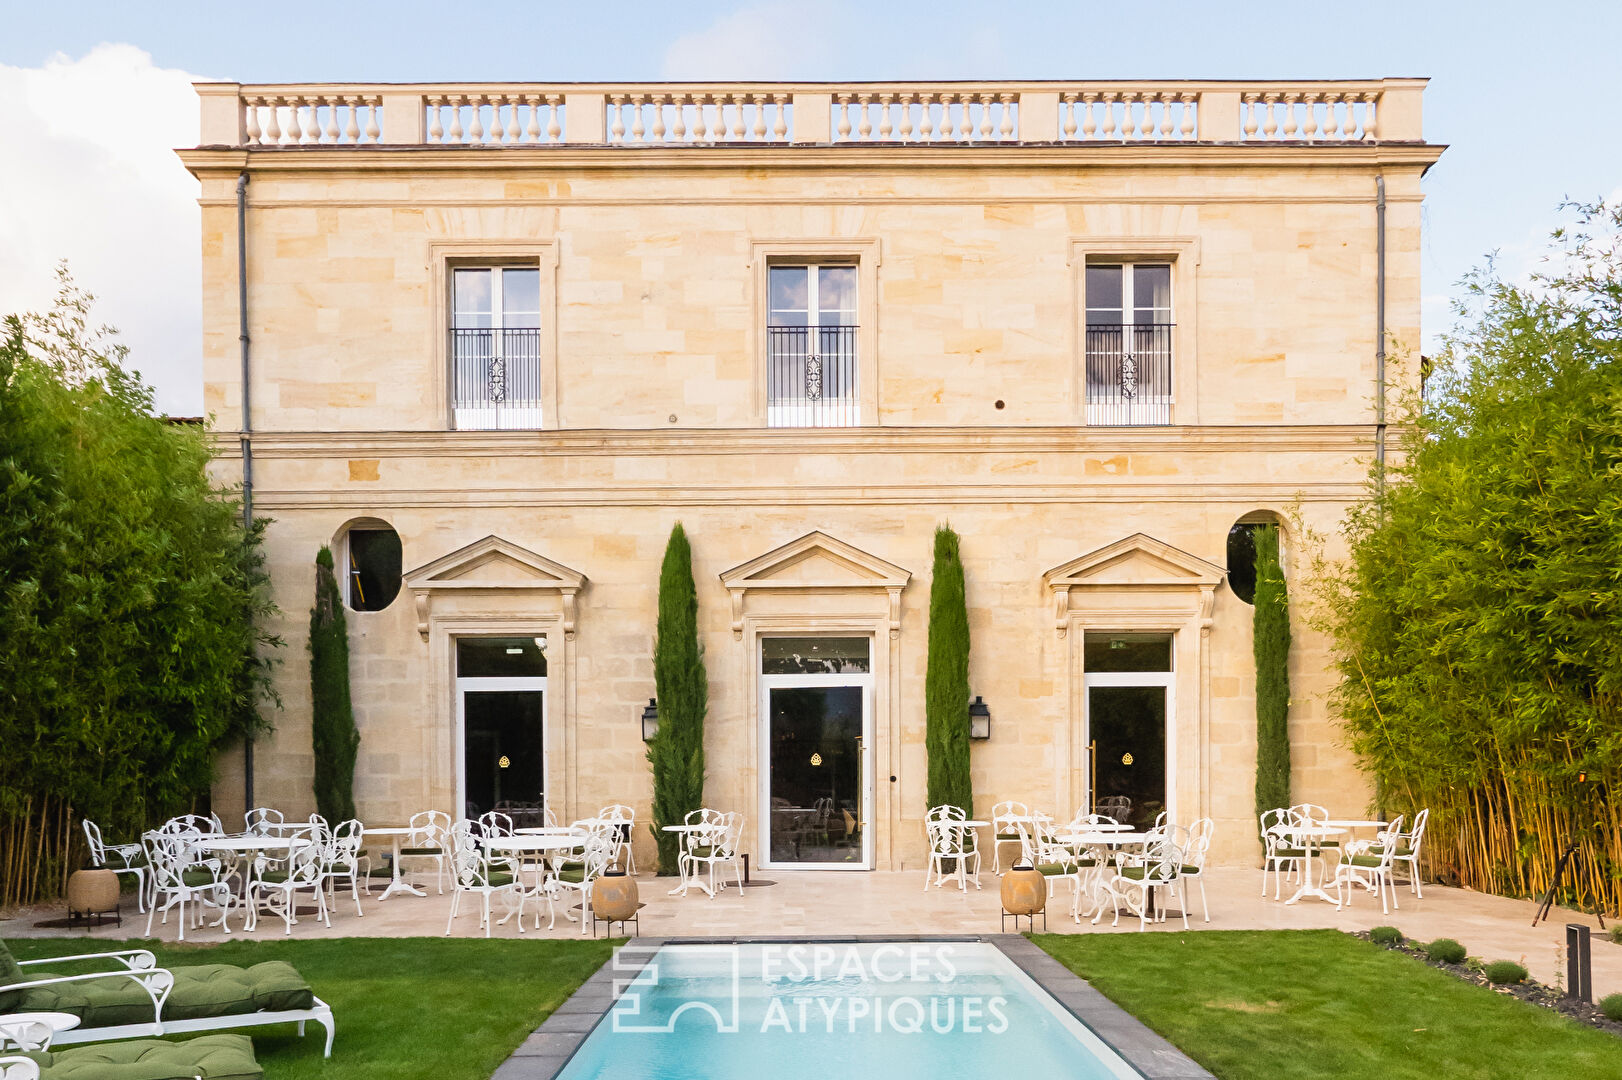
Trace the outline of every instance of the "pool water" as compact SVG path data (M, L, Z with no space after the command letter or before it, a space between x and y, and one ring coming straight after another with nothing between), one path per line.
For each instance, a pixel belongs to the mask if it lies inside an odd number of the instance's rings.
M990 943L948 942L669 945L658 947L638 974L632 971L648 955L619 954L614 962L624 970L625 992L565 1066L559 1080L814 1080L875 1077L884 1080L982 1080L989 1076L1082 1080L1134 1080L1141 1076Z

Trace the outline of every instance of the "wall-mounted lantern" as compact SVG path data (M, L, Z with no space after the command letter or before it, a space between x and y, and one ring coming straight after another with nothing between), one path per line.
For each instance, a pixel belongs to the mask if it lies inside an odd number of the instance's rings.
M991 720L989 708L978 694L969 707L969 723L971 740L989 740Z
M658 735L659 721L659 715L656 703L656 699L650 698L648 705L644 708L641 714L642 738L644 742L650 742Z

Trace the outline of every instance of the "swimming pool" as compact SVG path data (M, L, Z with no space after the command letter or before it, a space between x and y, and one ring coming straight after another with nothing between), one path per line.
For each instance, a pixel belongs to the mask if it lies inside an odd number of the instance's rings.
M1137 1072L991 944L972 941L665 945L639 958L624 952L614 961L625 968L625 991L559 1074L559 1080L753 1080L768 1076L785 1080L874 1077L884 1080L978 1080L997 1075L1085 1080L1139 1080Z

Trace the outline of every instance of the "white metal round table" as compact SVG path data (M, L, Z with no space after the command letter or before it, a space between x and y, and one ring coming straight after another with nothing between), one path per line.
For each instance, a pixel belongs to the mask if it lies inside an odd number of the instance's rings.
M568 836L583 838L586 833L582 830L577 830L574 826L554 825L552 826L543 826L515 828L512 833L517 836Z
M15 1013L0 1016L0 1052L13 1048L26 1052L48 1050L52 1039L57 1032L69 1030L79 1025L81 1018L69 1013L44 1011Z
M1270 830L1276 835L1287 838L1305 853L1302 886L1284 903L1293 904L1306 897L1318 898L1335 904L1338 909L1342 906L1338 898L1330 895L1321 885L1321 876L1315 880L1313 869L1316 856L1321 855L1323 841L1343 835L1348 831L1344 828L1319 825L1305 826L1279 825Z
M403 839L413 835L420 835L420 831L407 827L395 827L377 828L367 827L364 831L365 837L389 837L392 842L392 872L390 884L379 897L380 902L387 899L396 892L402 892L421 897L427 895L424 891L412 885L401 876L400 859Z

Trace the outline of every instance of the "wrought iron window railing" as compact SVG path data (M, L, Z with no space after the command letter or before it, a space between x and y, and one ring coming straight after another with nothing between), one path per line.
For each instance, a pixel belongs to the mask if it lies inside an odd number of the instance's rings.
M455 428L479 430L540 428L542 424L540 353L540 330L536 328L508 329L455 329L450 330L449 352L451 360L453 413Z
M857 325L843 326L768 326L767 373L768 427L829 427L856 426L861 424L858 387Z
M1086 328L1086 412L1088 425L1168 425L1172 423L1172 346L1174 323L1137 324L1089 324Z

